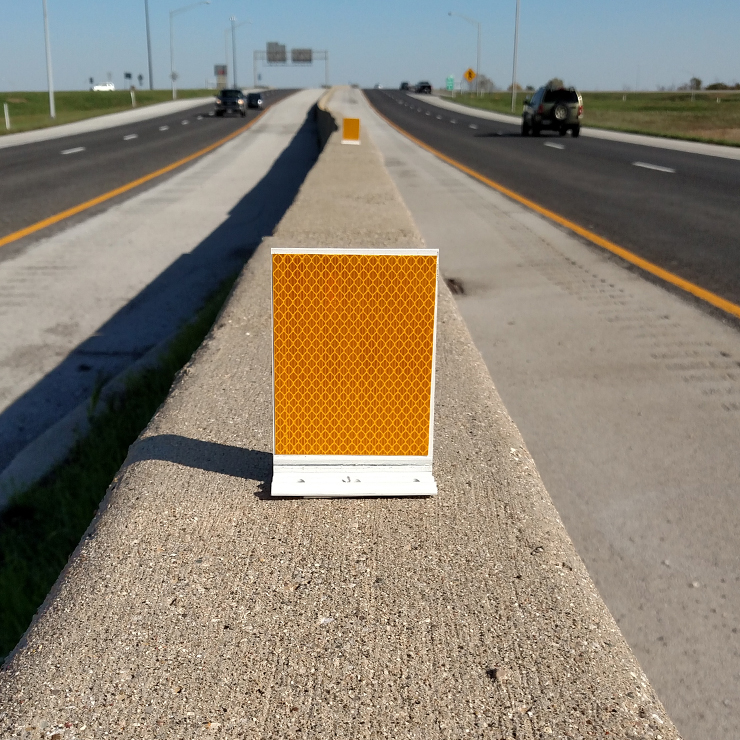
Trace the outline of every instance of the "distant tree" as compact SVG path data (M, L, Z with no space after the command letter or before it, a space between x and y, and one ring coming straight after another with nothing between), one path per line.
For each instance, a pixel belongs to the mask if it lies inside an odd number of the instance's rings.
M523 89L521 85L517 83L516 86L516 90L518 91L522 91ZM509 85L507 89L510 93L512 90L512 85Z
M549 80L546 87L550 89L559 89L565 87L563 80L556 77Z
M733 89L728 85L721 82L717 82L706 86L705 90L724 90Z
M530 85L527 85L525 89L528 92L532 92L535 90L534 86Z
M702 80L697 77L692 77L689 82L689 88L694 91L702 89Z
M481 92L488 93L493 92L499 89L494 82L490 78L483 74L478 76L478 88Z

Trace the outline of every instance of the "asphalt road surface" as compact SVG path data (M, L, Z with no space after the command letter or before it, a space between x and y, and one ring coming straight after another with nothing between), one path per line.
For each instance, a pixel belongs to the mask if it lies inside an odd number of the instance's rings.
M41 142L0 149L0 239L8 235L117 188L186 157L224 138L255 118L260 112L250 108L245 118L237 115L218 117L212 115L214 106L210 103L201 107L117 127ZM266 107L286 97L291 91L282 90L265 92ZM77 221L112 205L113 200L73 219ZM6 247L0 250L0 260L11 251ZM130 191L116 200L131 196L135 191Z
M379 112L412 136L481 174L675 274L736 304L740 303L740 162L719 158L591 138L560 137L554 132L544 132L541 137L521 137L519 127L447 110L397 91L367 90L367 97Z

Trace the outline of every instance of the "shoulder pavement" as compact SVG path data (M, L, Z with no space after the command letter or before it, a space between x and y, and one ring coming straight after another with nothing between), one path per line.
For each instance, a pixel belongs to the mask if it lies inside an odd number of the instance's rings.
M505 410L447 288L440 291L435 444L436 499L272 500L269 496L271 456L270 246L422 246L423 242L367 133L359 147L342 147L335 132L272 239L265 240L247 266L214 329L130 454L75 555L23 641L6 666L0 684L0 733L18 736L31 726L49 734L68 723L71 732L155 734L163 738L192 738L214 730L228 736L329 738L574 737L678 737L575 552L517 430ZM352 94L341 90L331 101L333 111L352 107Z
M735 160L740 160L740 147L725 146L713 144L637 134L594 128L583 126L581 130L582 136L618 142L716 157ZM448 99L433 95L418 95L414 94L410 97L471 116L519 126L521 125L521 117L487 111L460 104Z

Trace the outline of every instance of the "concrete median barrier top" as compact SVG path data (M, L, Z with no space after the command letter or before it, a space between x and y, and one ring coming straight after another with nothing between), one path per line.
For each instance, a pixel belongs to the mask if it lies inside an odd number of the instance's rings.
M502 404L448 290L442 286L439 305L434 470L440 495L422 499L271 499L270 247L423 247L423 242L367 134L360 147L342 147L336 131L274 236L265 241L247 265L212 333L172 388L171 395L131 451L88 532L24 640L0 674L0 734L4 737L123 737L192 738L219 732L226 738L504 738L583 737L677 738L675 731L576 554L518 432Z

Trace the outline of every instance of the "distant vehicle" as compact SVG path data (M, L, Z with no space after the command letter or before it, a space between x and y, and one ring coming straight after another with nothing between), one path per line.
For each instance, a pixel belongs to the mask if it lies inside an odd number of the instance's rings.
M525 98L522 116L522 136L534 135L538 136L543 129L555 130L563 137L569 129L573 137L579 136L583 114L583 103L581 95L573 88L565 88L553 89L546 87L540 87L531 98Z
M114 91L115 87L114 83L110 82L106 82L98 85L93 86L92 91Z
M255 108L261 110L264 106L264 102L262 94L258 92L252 92L247 95L247 108Z
M402 91L407 91L411 88L410 87L409 83L407 81L401 82L399 89Z
M420 81L415 87L415 92L421 94L432 94L432 88L431 84L427 81Z
M384 87L380 84L378 83L374 85L374 89L381 89Z
M215 101L215 112L216 116L222 116L228 112L240 113L242 117L246 116L246 100L243 91L239 89L223 89L218 94Z

